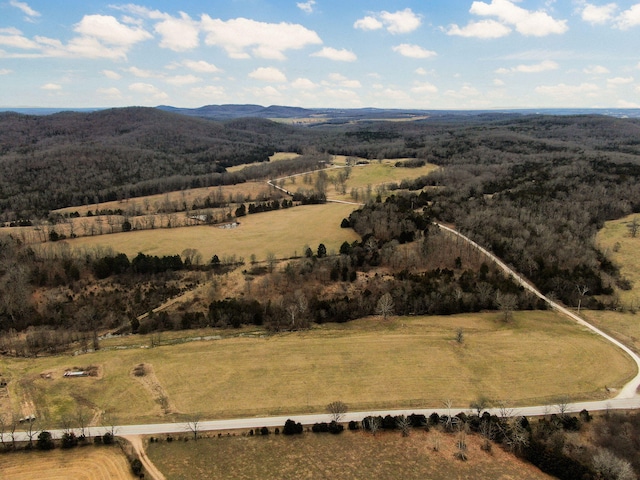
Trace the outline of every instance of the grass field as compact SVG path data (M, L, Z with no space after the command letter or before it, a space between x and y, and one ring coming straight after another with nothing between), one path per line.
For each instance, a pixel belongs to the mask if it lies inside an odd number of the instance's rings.
M603 228L598 233L596 237L596 243L599 247L613 262L619 266L622 276L626 278L632 282L633 288L627 291L619 290L616 292L619 296L621 301L626 308L631 308L640 309L640 257L637 255L640 250L640 235L633 239L629 234L628 225L634 217L640 220L640 215L634 214L624 218L612 221L606 222Z
M398 433L381 432L375 436L364 432L345 432L339 435L305 433L302 437L290 437L272 434L267 437L224 437L185 442L161 442L149 444L147 454L168 480L224 478L229 479L300 479L339 478L343 480L370 479L384 480L409 479L452 480L460 479L497 480L533 480L552 479L536 468L494 446L490 454L480 450L480 439L473 435L466 436L468 461L462 462L454 459L456 436L433 431L414 430L409 437L404 438ZM441 447L436 453L433 448L436 441Z
M128 461L117 446L109 447L104 446L100 447L86 446L69 451L57 449L46 452L34 451L0 454L0 477L4 480L29 480L36 479L59 480L128 480L136 478L131 471Z
M323 325L309 331L268 336L245 336L162 347L104 351L74 357L64 356L33 359L0 359L0 370L11 376L10 388L14 411L27 398L35 404L40 418L56 423L64 414L73 415L79 404L112 412L118 423L155 422L181 418L179 414L164 416L157 393L144 387L130 372L140 363L150 364L169 403L182 414L197 413L210 419L323 411L326 404L336 399L346 402L352 410L383 408L440 407L444 399L451 399L455 405L465 408L479 396L510 401L517 405L553 402L566 394L571 400L604 398L604 386L619 387L635 374L634 365L627 357L602 339L551 312L521 312L515 314L515 323L507 326L498 321L496 313L439 317L403 317L384 322L380 319L365 319L341 325ZM95 378L62 378L65 368L98 365L103 376ZM461 345L454 341L457 328L464 328L465 342ZM43 372L52 373L52 379L40 378Z
M334 185L330 182L327 191L327 197L336 200L365 202L366 187L371 186L371 192L374 198L376 194L376 186L396 182L398 183L405 179L411 179L426 175L440 167L429 164L419 168L404 168L394 167L395 163L404 159L390 159L379 162L374 161L366 165L355 166L351 168L350 175L345 184L346 194L339 194L336 190ZM294 192L299 188L307 188L314 185L316 174L310 174L311 184L304 184L302 177L294 177L286 180L284 186L288 190ZM341 169L329 169L325 171L330 178L337 175ZM335 164L340 165L345 163L345 157L339 156L334 159ZM351 196L351 189L359 190L359 196L357 200Z
M360 238L353 230L340 228L341 221L354 210L354 206L350 205L329 203L322 205L300 206L288 209L245 216L239 219L240 226L232 229L224 229L214 225L136 231L97 236L81 237L65 241L73 249L91 249L99 246L112 248L115 252L126 253L131 259L139 252L151 255L169 255L180 254L185 248L193 248L198 250L207 262L215 253L222 259L223 255L235 255L248 261L251 255L255 254L258 261L264 260L269 252L274 253L277 258L287 258L303 254L305 246L310 246L314 251L320 243L324 243L328 252L337 252L344 241L352 242Z

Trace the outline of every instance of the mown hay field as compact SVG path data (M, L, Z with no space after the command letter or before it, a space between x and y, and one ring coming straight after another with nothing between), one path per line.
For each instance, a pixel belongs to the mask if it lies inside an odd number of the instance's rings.
M34 403L42 420L57 422L64 414L73 416L79 403L112 412L118 423L156 422L182 418L180 414L196 413L211 419L324 411L329 402L339 399L347 403L352 411L390 407L397 408L440 407L446 398L463 409L481 395L496 401L510 401L515 405L553 403L565 395L572 400L605 398L604 386L620 387L635 374L635 366L627 356L604 340L553 312L515 312L513 324L501 323L498 313L436 317L402 317L386 320L370 318L339 325L325 324L308 331L270 335L251 335L152 348L100 351L75 357L65 356L31 359L0 359L0 369L11 376L10 389L14 411L26 398ZM151 365L160 388L146 388L131 372L140 363ZM102 373L100 377L62 378L66 367L96 365ZM164 415L160 390L176 413ZM464 343L454 341L459 328L464 330ZM43 372L52 373L51 378L41 378Z
M239 225L235 228L223 228L219 225L211 225L134 231L107 235L83 237L66 240L71 249L80 249L111 248L114 252L124 253L132 258L140 252L150 255L172 255L179 254L185 249L190 248L198 250L208 262L215 253L221 259L226 255L235 255L248 261L253 253L259 262L265 260L268 253L273 253L278 258L287 258L298 255L303 255L305 246L309 246L315 251L320 243L324 243L328 252L338 252L341 244L345 241L351 243L360 238L353 230L340 228L341 221L355 209L353 205L328 203L321 205L299 206L287 209L244 216L238 219Z
M236 479L266 479L339 478L346 480L373 478L380 480L411 479L452 480L456 479L540 480L553 478L496 446L488 453L481 450L479 436L466 435L468 461L464 462L455 459L457 435L415 429L406 439L397 432L380 432L376 436L363 432L345 432L340 435L306 433L298 437L271 434L267 437L235 437L209 438L186 442L161 442L149 444L147 454L168 480L194 480L215 478ZM440 451L433 451L437 442Z
M35 479L58 480L130 480L136 478L131 471L130 466L125 456L117 446L110 447L104 446L98 447L88 446L71 450L57 449L45 452L37 451L22 451L4 454L0 454L0 477L4 480L30 480Z

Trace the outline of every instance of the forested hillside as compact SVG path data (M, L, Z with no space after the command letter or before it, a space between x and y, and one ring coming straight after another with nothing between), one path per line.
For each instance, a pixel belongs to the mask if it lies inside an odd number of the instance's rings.
M194 187L236 183L244 179L223 174L226 167L243 163L267 161L277 148L282 148L282 139L294 134L291 128L270 122L257 120L239 120L222 123L172 114L149 108L126 108L87 113L66 112L48 116L29 116L12 113L0 114L0 208L6 220L47 215L49 210L67 206L120 199Z

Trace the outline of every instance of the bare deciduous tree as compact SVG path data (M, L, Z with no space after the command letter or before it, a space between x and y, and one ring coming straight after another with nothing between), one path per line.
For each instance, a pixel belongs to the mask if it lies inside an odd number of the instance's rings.
M193 433L194 440L198 440L198 434L200 431L201 416L198 414L193 414L188 416L185 425L185 430Z
M327 405L327 410L331 417L333 421L338 422L342 419L348 410L348 406L344 402L340 401L333 401Z
M636 238L638 234L638 232L640 228L640 222L639 222L637 217L634 217L627 225L627 227L629 231L629 233L632 238Z
M396 424L397 428L401 430L402 436L405 437L409 436L412 425L410 419L404 415L400 415L396 420Z
M510 322L513 317L513 312L517 306L517 297L512 294L506 294L501 292L497 292L496 297L496 302L499 308L502 313L504 322Z
M393 299L390 293L384 293L380 298L377 303L376 312L377 314L382 316L384 320L387 320L388 316L392 315L395 307Z
M594 469L600 476L599 478L610 480L636 480L637 478L634 472L631 464L627 461L618 457L608 450L602 449L593 457L593 465Z

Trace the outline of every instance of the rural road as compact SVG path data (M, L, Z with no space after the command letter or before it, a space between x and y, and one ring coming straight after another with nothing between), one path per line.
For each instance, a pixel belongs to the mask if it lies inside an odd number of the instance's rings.
M585 409L589 411L627 409L640 409L640 397L637 393L640 382L640 357L624 344L590 324L570 310L546 297L496 256L464 235L446 225L438 224L439 228L459 237L484 254L526 289L543 300L553 309L567 316L582 326L601 336L627 353L634 361L638 370L634 378L623 387L615 398L598 401L578 402L562 405L545 405L511 408L506 412L498 408L486 409L491 414L501 415L506 413L511 415L537 416L558 413L562 410L567 413L574 413ZM330 421L330 416L326 413L320 414L245 418L238 419L203 421L198 423L198 431L220 431L238 429L253 429L265 426L270 428L283 427L286 420L290 418L305 425ZM115 435L122 436L173 434L188 434L192 431L186 423L162 423L164 424L126 425L113 427ZM359 421L370 415L375 416L421 414L428 416L434 412L440 415L454 415L460 412L473 412L470 408L457 406L450 409L446 408L349 412L342 418L342 422ZM92 427L89 435L102 435L107 431L111 431L112 427ZM24 432L16 432L16 440L21 441L29 440ZM65 432L62 430L49 430L54 438L59 438ZM269 185L289 193L284 189L273 184L269 181Z

